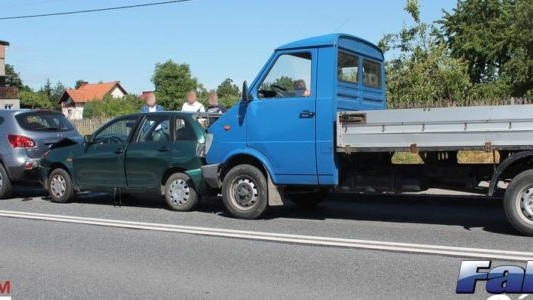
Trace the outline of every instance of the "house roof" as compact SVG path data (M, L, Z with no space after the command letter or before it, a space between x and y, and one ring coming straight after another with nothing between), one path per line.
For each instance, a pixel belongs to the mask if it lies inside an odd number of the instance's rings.
M76 103L83 103L95 100L100 101L109 93L114 89L112 88L118 87L124 94L128 94L121 85L119 81L112 82L92 84L86 83L81 86L77 89L66 89L59 102L63 102L70 98Z
M142 101L146 101L146 100L148 96L149 95L154 94L154 91L143 91L141 95L139 97Z
M9 43L9 42L1 40L0 41L0 45L7 46L11 45Z

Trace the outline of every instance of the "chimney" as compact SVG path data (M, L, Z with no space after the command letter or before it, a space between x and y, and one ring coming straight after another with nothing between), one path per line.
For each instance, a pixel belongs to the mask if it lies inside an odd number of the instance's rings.
M0 40L0 86L4 86L5 84L5 79L6 75L5 66L6 47L10 45L8 44L10 43L3 41Z

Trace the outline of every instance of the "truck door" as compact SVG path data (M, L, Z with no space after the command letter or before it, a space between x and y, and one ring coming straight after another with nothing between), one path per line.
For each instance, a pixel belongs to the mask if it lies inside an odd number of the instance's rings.
M261 79L252 86L251 93L253 98L246 110L247 146L257 150L267 157L277 180L276 184L318 184L316 161L316 117L316 61L317 52L314 48L310 50L295 50L279 52L274 56Z

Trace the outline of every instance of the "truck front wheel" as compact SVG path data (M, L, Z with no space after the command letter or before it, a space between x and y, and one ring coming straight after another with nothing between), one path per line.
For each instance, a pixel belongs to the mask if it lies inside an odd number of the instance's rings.
M267 182L264 174L257 167L246 164L242 164L234 167L229 171L224 179L222 189L223 202L227 210L235 217L246 219L254 219L258 218L266 211L268 202L267 193Z
M517 175L510 183L505 193L504 200L504 207L507 218L513 227L524 235L533 236L533 170L527 170Z

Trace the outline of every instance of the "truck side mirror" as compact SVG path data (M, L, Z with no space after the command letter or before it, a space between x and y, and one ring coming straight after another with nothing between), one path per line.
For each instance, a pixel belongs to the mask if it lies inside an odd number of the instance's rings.
M94 140L94 136L92 135L85 135L84 138L84 142L87 144L92 144Z
M246 103L251 102L252 100L252 98L248 91L248 88L247 81L245 81L243 82L242 93L242 101Z

